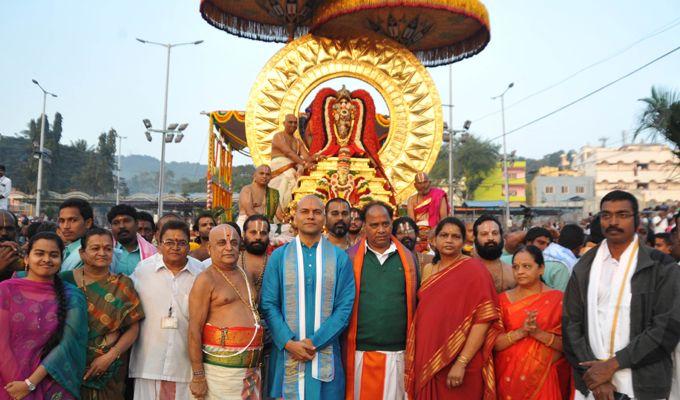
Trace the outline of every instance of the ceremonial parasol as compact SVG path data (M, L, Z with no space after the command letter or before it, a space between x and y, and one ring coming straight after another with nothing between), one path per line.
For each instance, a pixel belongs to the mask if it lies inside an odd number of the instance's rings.
M213 26L232 34L243 37L270 42L286 42L307 33L313 10L320 0L201 0L200 11L204 19Z
M310 31L316 35L332 38L341 38L363 36L378 38L386 37L399 42L412 51L425 66L435 66L453 63L476 54L483 50L490 39L488 11L479 0L326 0L319 3L315 8L311 23Z

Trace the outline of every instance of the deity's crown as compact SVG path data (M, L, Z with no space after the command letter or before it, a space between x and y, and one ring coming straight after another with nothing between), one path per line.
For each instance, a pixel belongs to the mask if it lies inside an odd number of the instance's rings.
M336 93L336 97L338 101L344 98L345 99L349 101L351 101L351 93L350 91L346 89L345 85L343 85L341 89Z

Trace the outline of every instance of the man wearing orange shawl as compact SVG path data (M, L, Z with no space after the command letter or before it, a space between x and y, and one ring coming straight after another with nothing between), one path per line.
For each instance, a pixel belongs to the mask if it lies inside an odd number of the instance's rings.
M413 324L409 330L406 361L406 388L410 399L438 400L443 399L473 399L496 400L495 383L492 352L496 337L500 331L499 314L497 303L497 295L490 274L479 260L463 256L451 265L436 273L424 281L418 292L418 307ZM474 325L490 324L480 349L467 359L462 353ZM452 365L460 360L465 366L465 374L460 386L451 387L447 386L447 378Z
M436 227L440 220L449 215L450 209L446 192L440 188L432 187L428 175L423 172L419 172L416 176L414 184L417 193L409 198L407 202L407 213L409 217L415 221L419 229L419 238L416 250L420 252L426 251L429 232Z
M346 400L385 400L404 399L404 351L406 346L407 328L412 322L415 311L418 279L415 258L397 239L391 236L392 210L385 203L375 202L367 205L364 209L365 222L364 226L365 238L347 251L353 263L356 290L356 296L343 350L345 354L345 366L347 375Z

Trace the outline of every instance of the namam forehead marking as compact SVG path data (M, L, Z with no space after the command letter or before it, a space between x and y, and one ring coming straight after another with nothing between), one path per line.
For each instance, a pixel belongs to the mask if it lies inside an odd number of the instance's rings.
M238 234L235 229L230 225L226 224L222 224L213 228L210 232L209 238L211 242L216 241L223 238L226 242L230 242L231 240L236 238L238 240L240 239Z
M409 223L405 222L402 222L398 224L397 231L403 233L407 234L408 233L413 233L415 232Z
M253 224L254 229L259 232L262 231L268 230L267 227L268 225L262 220L254 220L256 221L251 221L250 224Z
M418 172L416 175L415 181L418 183L421 183L429 181L429 179L428 175L424 172Z

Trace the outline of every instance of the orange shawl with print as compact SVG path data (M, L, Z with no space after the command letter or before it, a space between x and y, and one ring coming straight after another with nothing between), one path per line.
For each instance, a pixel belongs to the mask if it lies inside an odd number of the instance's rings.
M446 373L463 348L473 325L481 323L491 323L482 347L470 362L469 367L479 365L482 375L473 380L467 374L461 387L453 389L450 394L453 399L458 393L470 398L490 400L496 398L492 351L498 334L501 328L497 296L491 276L483 264L477 259L465 257L450 266L433 275L424 282L418 292L418 309L409 330L405 363L406 375L406 389L410 398L434 398L446 396L448 389L434 376L441 372ZM482 381L480 392L470 395L475 389L466 385L474 385L475 380Z

